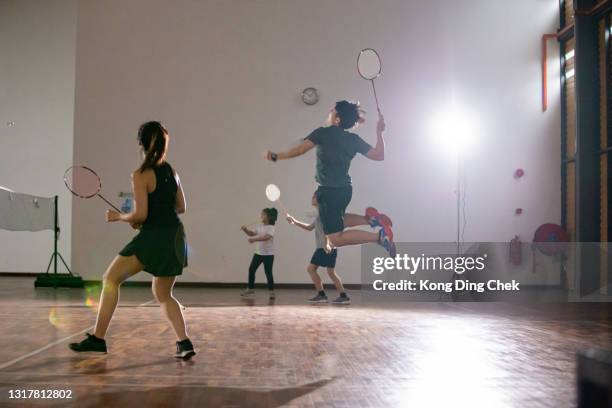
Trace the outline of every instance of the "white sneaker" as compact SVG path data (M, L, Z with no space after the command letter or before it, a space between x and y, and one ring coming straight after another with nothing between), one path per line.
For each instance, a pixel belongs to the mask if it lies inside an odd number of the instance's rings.
M247 289L241 293L241 297L247 298L254 297L255 293L256 292L252 289Z

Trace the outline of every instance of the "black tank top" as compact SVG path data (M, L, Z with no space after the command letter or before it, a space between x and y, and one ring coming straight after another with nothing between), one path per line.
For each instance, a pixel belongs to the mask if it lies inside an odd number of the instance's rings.
M165 162L160 165L152 168L155 173L156 179L156 187L154 191L148 194L148 215L143 227L174 227L180 225L180 220L176 211L176 199L178 187L172 167Z

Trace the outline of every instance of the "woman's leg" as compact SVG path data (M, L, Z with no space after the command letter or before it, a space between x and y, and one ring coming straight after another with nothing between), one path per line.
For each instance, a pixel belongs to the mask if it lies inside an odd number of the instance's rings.
M262 257L258 254L254 254L251 263L249 267L248 278L248 288L250 289L254 289L256 271L263 261Z
M101 295L94 332L94 335L98 338L103 339L106 333L119 299L119 290L120 286L126 279L142 270L144 266L142 264L135 255L127 257L118 255L110 264L103 276L103 287Z
M273 291L274 289L273 267L274 259L274 255L263 256L264 269L267 281L269 291Z
M338 293L344 293L345 291L342 283L340 277L336 274L335 269L336 268L331 267L327 267L327 272L330 278L333 282Z
M152 287L153 294L170 322L175 332L178 342L187 339L186 329L183 315L179 304L175 298L173 297L172 290L176 277L174 276L167 277L154 277Z
M317 292L323 291L323 287L321 278L320 277L317 272L318 267L312 263L308 265L307 270L315 287Z

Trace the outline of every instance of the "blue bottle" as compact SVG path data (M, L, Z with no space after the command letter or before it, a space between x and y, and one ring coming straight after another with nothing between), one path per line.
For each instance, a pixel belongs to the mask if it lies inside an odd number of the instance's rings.
M132 210L132 199L128 197L129 198L126 198L122 201L121 210L122 213L130 213Z

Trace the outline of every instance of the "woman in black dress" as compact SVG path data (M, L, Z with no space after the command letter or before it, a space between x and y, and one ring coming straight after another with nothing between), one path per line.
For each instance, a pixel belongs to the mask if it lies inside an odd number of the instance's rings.
M111 210L107 211L106 218L108 222L123 221L140 230L134 239L123 248L111 263L103 277L103 285L95 328L93 334L88 333L83 341L70 344L70 348L77 352L108 352L104 338L118 302L120 285L128 278L143 270L153 274L152 289L153 293L171 324L177 337L175 358L190 359L195 353L194 348L186 333L185 323L180 305L171 293L176 278L187 264L186 244L183 226L177 214L185 213L186 206L185 199L179 176L165 160L169 139L167 129L160 122L147 122L140 127L138 134L138 141L145 157L139 169L132 173L132 183L135 203L133 211L129 213L121 213Z

